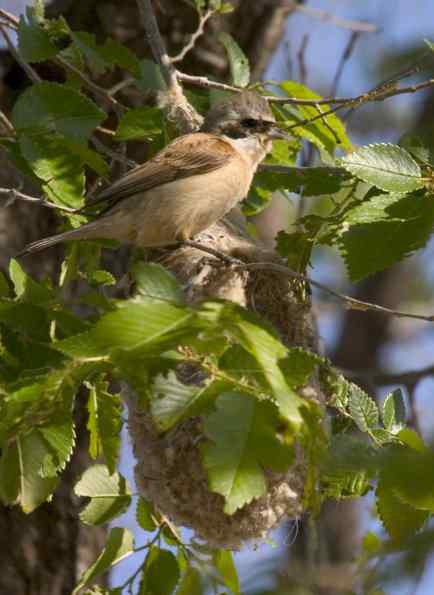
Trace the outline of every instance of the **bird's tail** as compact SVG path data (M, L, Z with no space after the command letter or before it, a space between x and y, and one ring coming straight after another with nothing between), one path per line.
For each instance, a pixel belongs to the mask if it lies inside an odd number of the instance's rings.
M101 238L101 236L98 232L102 227L100 221L95 221L84 225L76 229L51 236L33 242L28 245L15 256L20 257L26 255L36 253L63 242L71 240L94 239Z

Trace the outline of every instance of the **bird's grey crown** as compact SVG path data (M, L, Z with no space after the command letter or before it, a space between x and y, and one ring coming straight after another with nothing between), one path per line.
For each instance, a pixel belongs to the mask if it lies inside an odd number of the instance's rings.
M206 132L224 133L234 137L246 136L254 132L254 121L261 127L261 125L269 126L275 123L275 119L266 99L257 93L250 91L244 91L221 101L215 104L206 115L202 130Z

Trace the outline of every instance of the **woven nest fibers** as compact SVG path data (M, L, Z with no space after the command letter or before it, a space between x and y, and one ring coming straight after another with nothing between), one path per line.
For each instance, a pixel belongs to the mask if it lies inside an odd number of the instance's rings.
M139 492L147 499L153 502L154 506L176 524L193 529L197 536L212 546L238 550L244 542L263 540L271 529L275 527L285 518L298 518L303 511L302 498L304 485L305 467L301 450L296 454L295 462L286 474L266 472L268 486L266 494L253 500L231 515L224 513L224 500L222 496L210 491L200 457L199 446L203 439L198 418L193 418L181 424L163 436L158 435L149 414L145 411L137 409L129 398L129 428L137 463L135 469L136 482Z

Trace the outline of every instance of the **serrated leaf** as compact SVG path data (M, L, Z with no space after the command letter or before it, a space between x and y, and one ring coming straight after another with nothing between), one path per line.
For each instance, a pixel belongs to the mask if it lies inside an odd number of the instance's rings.
M16 442L18 453L20 485L20 492L19 499L22 510L26 513L30 513L49 498L57 485L57 478L53 477L42 477L40 472L43 466L47 456L51 456L51 452L49 447L37 430L18 438Z
M306 350L300 347L294 347L289 349L288 353L285 358L284 358L279 361L279 365L285 376L286 382L294 389L302 387L308 382L311 375L317 366L324 362L323 358L312 352Z
M379 412L376 404L371 397L356 385L352 384L351 387L351 392L349 396L349 412L354 422L362 432L367 432L375 428L379 422Z
M334 114L330 114L311 122L301 125L291 130L291 134L302 137L316 145L318 148L327 150L328 154L333 154L336 147L337 146L346 150L351 150L351 144L346 133L344 123ZM329 105L313 106L300 105L295 108L291 106L275 106L276 113L291 125L296 123L301 120L309 120L315 118L321 113L327 113L330 109ZM319 100L323 98L299 82L293 81L283 81L279 86L289 97L296 97L300 99Z
M432 233L434 225L434 201L432 197L421 192L403 196L399 194L383 194L375 197L350 211L345 222L346 228L338 240L339 249L346 263L351 280L356 281L383 269L402 259L425 245Z
M394 192L407 193L423 187L424 183L420 168L408 152L398 145L386 144L372 144L361 148L341 158L341 165L358 178L388 192Z
M139 497L137 504L136 511L136 520L138 525L143 529L150 532L155 530L157 525L154 519L157 515L151 502L149 502L142 497Z
M135 283L135 288L134 299L143 303L164 302L169 302L182 305L185 301L182 291L174 275L158 264L154 263L150 263L138 262L131 268L130 273Z
M93 459L97 458L102 453L110 473L114 473L118 462L121 437L122 419L121 415L122 409L122 403L119 395L110 393L106 382L100 381L90 386L88 405L89 417L87 427L90 433L89 452Z
M269 333L260 327L256 326L245 320L240 320L237 324L239 331L238 338L246 350L253 355L263 371L266 379L270 386L274 397L282 414L293 424L294 428L299 428L302 423L302 418L300 412L300 407L304 402L287 383L278 363L287 353L287 349L276 339Z
M85 142L97 126L106 118L106 114L95 105L90 99L78 92L61 84L45 81L33 85L24 91L15 103L12 112L11 120L18 133L27 135L48 134L60 134L73 141Z
M146 304L130 303L117 311L108 313L102 317L89 332L74 336L54 344L55 348L73 357L91 357L108 355L116 350L150 349L162 344L165 340L169 340L173 333L186 327L193 316L192 311L165 303Z
M233 559L232 553L228 550L218 549L213 555L213 561L223 580L223 584L231 590L234 595L239 595L240 589L239 581L237 571Z
M241 87L245 87L249 84L250 78L250 68L248 59L232 36L227 33L221 32L218 37L219 40L224 46L228 56L231 73L232 84Z
M62 141L54 137L40 136L22 136L19 141L22 154L25 158L36 176L40 179L43 189L54 203L78 208L83 205L83 199L85 184L83 165L80 157L66 150Z
M100 525L105 523L124 512L130 504L131 500L131 492L124 478L118 473L114 473L110 475L108 468L103 465L94 465L86 470L75 486L74 491L77 496L89 497L90 501L80 514L80 518L85 524Z
M116 131L116 139L121 141L136 139L151 139L162 134L164 124L162 111L158 108L145 106L138 108L130 109L122 115L119 125Z
M54 57L59 51L55 44L51 41L49 34L36 20L26 21L23 15L21 15L18 30L18 48L23 59L27 62L40 62Z
M428 511L418 510L403 502L394 494L393 490L380 480L376 490L376 507L380 518L386 530L395 543L401 544L413 536L425 523L429 515Z
M401 389L397 389L387 395L384 401L382 412L382 417L385 428L391 433L396 434L405 427L406 419L406 408L403 394Z
M158 549L146 568L146 593L150 595L171 595L174 591L179 580L179 569L177 560L173 553L167 550Z
M71 414L67 414L61 419L56 419L54 415L49 425L44 425L39 427L39 431L53 451L52 461L53 467L55 473L65 468L71 457L75 444L76 437L74 423Z
M131 72L135 78L140 77L140 62L136 55L125 46L113 39L107 39L103 45L98 45L93 34L87 32L82 31L71 33L71 37L75 46L82 54L86 59L88 65L95 74L100 74L107 70L117 66Z
M267 468L282 471L288 468L292 460L293 452L290 446L279 440L277 428L279 418L275 408L270 402L260 402L250 396L232 392L220 395L216 402L216 410L203 420L203 429L208 441L202 447L203 464L207 472L210 489L222 495L226 501L224 511L230 515L249 502L265 493L266 489L266 481L263 469Z
M158 429L162 431L166 431L184 419L200 412L201 404L208 399L209 388L207 383L203 386L191 385L185 384L179 381L174 371L169 371L168 376L157 375L151 388L150 403L150 410L154 421Z
M108 570L112 566L133 553L134 543L134 539L132 533L127 529L115 527L110 530L104 550L97 559L83 574L79 582L73 591L71 595L77 595L83 587L92 582L99 576Z

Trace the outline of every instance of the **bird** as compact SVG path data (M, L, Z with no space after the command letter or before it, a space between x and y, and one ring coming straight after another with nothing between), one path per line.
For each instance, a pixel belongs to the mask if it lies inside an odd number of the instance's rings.
M255 91L245 91L216 102L207 113L200 131L182 135L171 142L151 159L128 172L106 188L92 201L92 205L104 205L96 219L74 229L35 241L27 245L17 256L35 253L60 243L72 240L115 240L142 248L164 247L190 240L226 215L235 205L246 197L258 166L272 148L273 139L287 139L287 134L277 126L273 113L266 99Z

